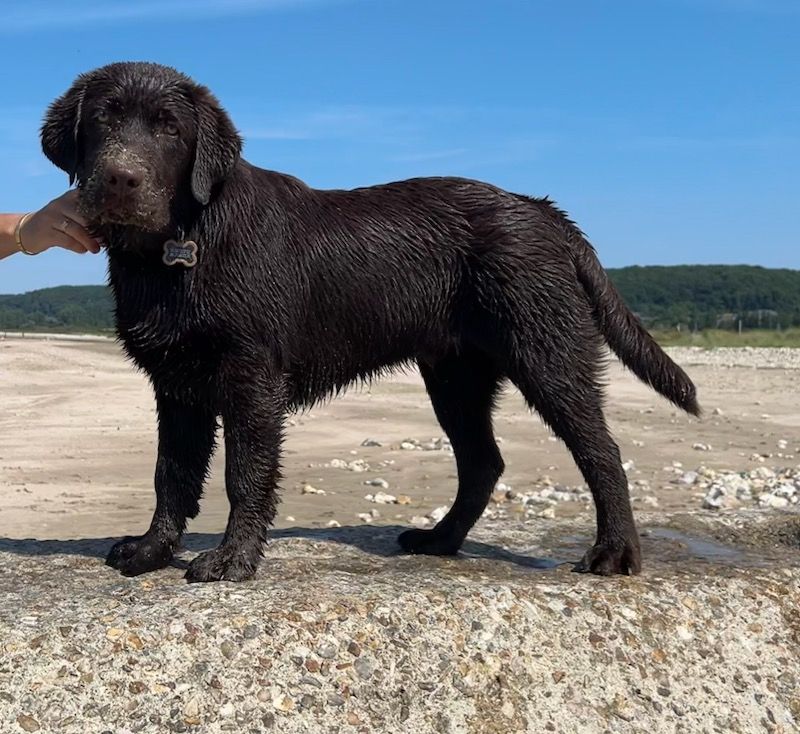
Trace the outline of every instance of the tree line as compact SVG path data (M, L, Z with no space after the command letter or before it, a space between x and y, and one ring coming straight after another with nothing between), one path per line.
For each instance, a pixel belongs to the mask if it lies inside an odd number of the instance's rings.
M629 305L649 328L690 330L717 329L782 329L800 325L800 270L771 269L754 266L683 265L679 266L635 266L608 270L610 277ZM113 303L110 291L106 286L60 286L17 295L0 295L0 330L109 331L113 329Z

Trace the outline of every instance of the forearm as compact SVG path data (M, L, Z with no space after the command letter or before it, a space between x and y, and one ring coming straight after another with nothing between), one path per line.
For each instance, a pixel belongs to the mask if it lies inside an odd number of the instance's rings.
M14 235L16 226L23 214L0 214L0 259L4 258L16 252L19 252Z

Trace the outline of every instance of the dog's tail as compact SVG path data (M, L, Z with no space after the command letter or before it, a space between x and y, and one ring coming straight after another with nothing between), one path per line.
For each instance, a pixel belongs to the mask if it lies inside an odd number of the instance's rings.
M579 236L578 242L573 238L573 253L579 280L588 296L594 312L594 317L607 343L623 363L640 379L676 405L692 415L699 415L701 411L697 401L695 386L685 372L670 359L627 306L600 263L592 246L577 228L571 234Z

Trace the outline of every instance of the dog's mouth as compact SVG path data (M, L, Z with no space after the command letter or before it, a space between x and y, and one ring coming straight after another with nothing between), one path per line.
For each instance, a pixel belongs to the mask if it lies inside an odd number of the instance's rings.
M171 221L171 204L172 192L160 181L153 170L142 157L135 155L127 149L115 146L110 153L96 158L89 176L79 181L79 210L91 224L92 228L105 233L110 229L131 229L143 234L162 234L168 229Z
M107 233L109 229L131 229L143 234L158 234L165 233L169 230L171 222L169 199L165 191L155 190L149 187L123 199L115 194L105 191L102 186L95 185L90 177L80 188L78 209L87 220L93 233L102 235Z

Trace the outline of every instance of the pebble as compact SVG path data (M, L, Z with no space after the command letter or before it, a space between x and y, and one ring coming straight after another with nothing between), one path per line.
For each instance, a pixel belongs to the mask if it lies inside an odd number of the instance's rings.
M373 478L373 479L364 480L364 484L368 486L380 487L383 489L389 489L389 482L382 478Z
M272 706L277 710L287 713L293 710L295 707L294 701L285 694L280 694L272 699Z
M427 516L430 520L437 523L443 519L446 515L449 508L446 506L441 506L431 511Z
M360 678L365 679L371 678L375 670L376 665L374 660L368 656L360 656L354 661L353 666Z
M737 507L744 503L750 503L760 507L781 509L800 504L800 466L793 468L771 468L762 465L746 472L737 472L716 470L702 466L695 472L686 472L677 481L682 484L703 491L702 506L707 509L724 509Z
M325 490L320 489L316 488L309 484L305 484L302 488L302 494L307 495L305 494L316 495L324 495L326 494Z
M40 723L34 718L25 714L20 714L17 718L18 725L26 732L34 732L40 730Z
M334 459L329 463L329 467L343 469L359 473L367 471L371 468L369 465L364 459L357 459L348 462L340 459Z
M192 724L199 723L200 703L199 698L195 696L188 701L184 707L183 711L184 719L189 721L185 722Z
M324 659L334 659L338 653L338 643L334 641L330 640L319 647L317 651L318 656Z
M420 528L424 528L430 524L430 520L426 517L420 516L413 516L410 520L410 524Z
M452 453L452 446L447 436L442 436L425 442L421 442L417 439L409 438L404 439L400 444L401 450L443 451L448 453Z
M378 441L370 438L366 438L361 444L362 447L380 447L383 445Z
M364 497L369 501L379 504L397 504L397 498L393 495L388 494L383 492L378 492L373 495L369 494Z

